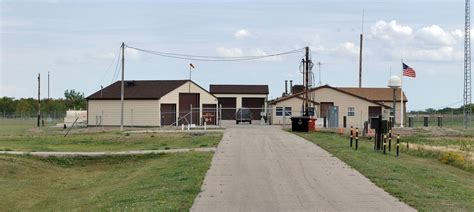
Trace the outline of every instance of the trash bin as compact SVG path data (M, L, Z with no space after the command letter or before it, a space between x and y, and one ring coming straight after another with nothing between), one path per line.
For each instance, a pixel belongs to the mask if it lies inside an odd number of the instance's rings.
M309 118L308 123L308 129L311 133L311 131L315 131L316 129L316 119L314 118Z
M308 128L308 123L310 118L306 116L301 116L303 117L293 117L291 118L292 124L292 131L303 132L308 132L309 126Z

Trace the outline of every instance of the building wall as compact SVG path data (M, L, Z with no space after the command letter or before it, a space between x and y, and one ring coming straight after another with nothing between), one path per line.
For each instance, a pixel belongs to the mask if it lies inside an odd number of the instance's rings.
M236 106L237 108L241 108L242 106L242 98L265 98L265 105L267 101L267 95L265 94L215 94L213 95L219 98L223 97L227 97L236 98Z
M272 104L271 106L272 112L271 110L272 116L272 124L291 124L291 117L285 116L277 116L276 113L276 108L279 107L291 107L292 112L292 116L301 116L302 112L302 110L303 100L295 97L296 98L290 98L277 103L278 104Z
M199 93L200 95L200 104L199 121L200 119L201 121L203 104L216 104L217 106L217 98L212 95L205 90L201 88L195 84L190 82L186 83L167 94L162 97L159 101L160 104L176 104L177 112L176 118L178 121L179 117L179 93L189 93L187 92L195 93ZM194 105L193 108L197 108Z
M160 122L160 117L158 100L124 100L124 126L159 126ZM88 100L88 107L87 120L89 126L96 126L96 119L99 123L102 116L102 124L105 126L116 126L120 125L121 117L121 100Z
M400 125L401 121L401 103L402 102L398 101L396 103L396 117L395 115L396 120L395 120L397 125ZM388 106L392 107L393 103L394 102L384 102L383 104L387 105ZM402 114L406 114L406 101L404 104L404 113ZM408 118L404 117L404 122L404 123L408 123L408 120L405 120L406 119ZM391 109L390 110L391 112Z
M353 126L359 128L363 127L363 123L368 119L368 107L371 106L380 106L380 105L346 94L330 88L321 88L311 92L314 97L314 102L334 102L334 106L339 106L339 114L338 121L339 127L343 127L343 117L346 116L347 120L347 127ZM272 105L272 114L273 124L277 124L282 123L282 117L276 117L276 107L282 107L291 105L292 108L298 108L299 111L304 100L295 97L287 100L276 103L276 105ZM354 116L348 116L348 107L354 107L355 111ZM316 107L318 117L319 115L319 107ZM382 113L384 113L385 108L382 107ZM292 123L287 120L286 119L286 123ZM298 114L292 113L296 116Z

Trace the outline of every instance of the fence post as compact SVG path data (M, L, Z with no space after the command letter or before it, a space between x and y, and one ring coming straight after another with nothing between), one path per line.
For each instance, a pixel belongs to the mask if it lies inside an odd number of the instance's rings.
M323 127L326 128L327 126L326 121L327 123L327 119L326 116L324 116L323 121Z
M343 128L346 128L347 117L345 116L343 116Z
M350 146L352 149L353 137L353 126L351 126L350 129Z
M399 146L400 136L398 133L397 137L397 141L396 154L397 158L399 155Z
M355 150L358 150L358 146L359 134L358 128L356 128L356 132L355 145Z
M428 116L424 116L423 118L424 122L424 127L428 127L429 126L428 121L429 121L429 117Z
M190 124L189 122L190 126L193 122L193 117L192 104L190 106Z
M387 136L388 135L384 134L383 145L383 154L386 154L386 142Z
M388 147L389 152L391 152L391 144L392 134L392 130L389 130Z

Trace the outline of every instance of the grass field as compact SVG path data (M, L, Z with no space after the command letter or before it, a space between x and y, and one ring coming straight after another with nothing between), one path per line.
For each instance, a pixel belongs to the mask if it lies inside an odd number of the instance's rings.
M78 210L82 211L113 210L127 211L136 210L141 211L145 210L168 211L187 211L191 206L194 198L199 192L204 176L210 165L212 153L181 153L175 154L89 158L34 158L30 156L8 156L0 155L0 191L2 195L0 203L0 210L17 211L29 210L40 211L65 211Z
M406 203L422 211L474 211L474 173L442 163L435 158L409 154L402 152L400 157L395 157L394 151L386 155L373 151L373 141L365 140L361 140L359 146L359 150L355 151L349 147L349 139L333 133L319 132L315 133L296 133L321 147L345 162L364 175L377 185Z
M0 150L11 151L69 151L73 152L82 151L114 151L137 150L153 150L168 149L187 148L214 147L218 144L222 136L222 132L194 133L153 133L137 134L121 133L116 131L96 132L82 132L81 129L73 129L71 134L64 138L65 132L61 129L53 128L55 129L45 127L39 128L32 127L31 121L25 120L3 120L0 124Z

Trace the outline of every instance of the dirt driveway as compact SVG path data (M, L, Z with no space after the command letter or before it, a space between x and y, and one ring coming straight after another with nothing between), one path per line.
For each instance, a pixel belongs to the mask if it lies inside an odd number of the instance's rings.
M373 184L368 179L339 160L317 146L299 137L284 131L274 126L240 125L228 127L212 161L212 165L205 178L201 193L196 198L190 211L414 211L414 209L401 202Z

